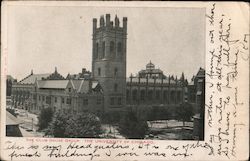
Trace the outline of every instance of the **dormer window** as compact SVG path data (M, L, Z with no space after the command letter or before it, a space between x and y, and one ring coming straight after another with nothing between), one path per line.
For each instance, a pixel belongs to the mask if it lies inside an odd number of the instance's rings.
M68 91L71 92L71 88L68 88Z

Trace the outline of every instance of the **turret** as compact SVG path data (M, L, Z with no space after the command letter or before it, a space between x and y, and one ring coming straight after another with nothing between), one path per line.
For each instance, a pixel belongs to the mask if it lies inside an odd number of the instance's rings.
M101 16L100 21L100 27L104 27L105 25L104 18L105 17Z
M109 27L110 27L110 14L106 14L106 26Z
M97 26L97 19L95 17L93 20L93 33L95 33Z
M123 17L123 29L126 33L127 31L127 17Z
M119 27L119 22L120 24L119 19L116 14L115 19L115 27Z

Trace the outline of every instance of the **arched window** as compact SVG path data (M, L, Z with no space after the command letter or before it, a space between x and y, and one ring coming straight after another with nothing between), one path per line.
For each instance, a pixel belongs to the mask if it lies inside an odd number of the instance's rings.
M118 43L117 51L120 52L122 51L122 44L123 43L119 42Z
M156 92L156 99L159 100L160 100L160 91L158 89Z
M114 86L114 91L117 92L118 88L118 84L115 83Z
M101 76L101 68L98 68L98 76Z
M126 90L126 96L127 102L129 99L130 95L130 91L128 90Z
M105 56L105 42L103 42L102 45L102 58L106 57Z
M137 101L137 90L133 90L132 95L134 101Z
M170 94L170 101L171 103L175 103L175 93L176 95L175 91L171 91Z
M164 102L168 102L168 91L166 90L164 90L163 94L163 98Z
M141 99L141 101L145 101L145 90L141 90L141 95L140 93Z
M112 40L110 43L110 51L111 57L114 57L115 44Z
M148 92L148 100L150 100L150 102L153 98L153 92L154 91L150 90Z
M96 49L94 57L96 59L97 58L99 53L98 54L99 49L99 45L100 44L96 43Z

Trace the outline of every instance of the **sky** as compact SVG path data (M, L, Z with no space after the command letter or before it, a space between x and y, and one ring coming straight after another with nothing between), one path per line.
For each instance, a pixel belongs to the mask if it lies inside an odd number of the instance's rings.
M127 60L127 77L131 73L136 74L139 70L144 69L146 65L150 60L155 64L156 68L160 68L166 75L176 75L180 78L182 71L189 80L197 73L200 67L205 67L205 10L197 8L158 8L126 7L121 8L111 7L77 7L27 6L10 6L8 12L8 74L19 80L27 76L33 70L34 74L45 73L53 73L56 66L58 72L64 76L69 73L73 74L81 72L82 67L91 70L92 48L92 18L99 18L107 13L111 13L111 21L117 14L122 24L122 17L128 17Z

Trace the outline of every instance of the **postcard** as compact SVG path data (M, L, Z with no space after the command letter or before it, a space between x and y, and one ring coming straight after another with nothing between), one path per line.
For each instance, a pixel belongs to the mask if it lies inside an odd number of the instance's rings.
M3 1L2 5L1 30L1 147L0 159L8 161L31 160L37 161L46 160L110 160L247 160L249 156L249 4L242 2L92 2L66 1Z

